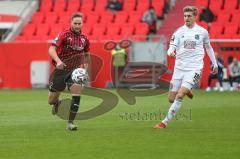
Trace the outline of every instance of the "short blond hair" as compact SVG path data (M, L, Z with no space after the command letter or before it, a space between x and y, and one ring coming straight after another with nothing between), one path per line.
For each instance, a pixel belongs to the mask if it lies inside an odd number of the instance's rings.
M193 15L196 16L198 15L198 10L196 6L185 6L183 9L184 14L186 12L193 12Z

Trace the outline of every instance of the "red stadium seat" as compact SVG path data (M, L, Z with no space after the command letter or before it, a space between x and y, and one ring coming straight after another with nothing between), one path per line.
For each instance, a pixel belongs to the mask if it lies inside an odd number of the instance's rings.
M163 8L164 6L164 0L152 0L152 5L155 9L156 7Z
M54 1L45 0L41 0L41 2L39 10L42 12L50 12L51 11L53 7L53 3L52 2Z
M208 7L209 1L210 0L196 0L195 5L200 9L201 6Z
M121 27L121 35L126 36L132 36L134 33L134 29L135 29L134 25L122 24Z
M96 5L102 4L107 5L107 1L109 0L96 0Z
M153 6L158 17L162 17L163 13L164 5L163 7L162 3L155 3L155 5Z
M61 1L57 0L59 1L55 1L55 3L53 9L54 12L62 12L66 10L66 5L65 1L59 0Z
M158 17L162 17L163 16L164 4L164 0L153 0L152 5Z
M90 41L99 41L100 37L99 35L95 36L97 35L89 35L88 38Z
M58 26L52 27L51 26L50 33L49 35L55 38L62 30L63 32L63 27L60 25L56 25Z
M135 2L131 2L127 3L126 0L123 5L123 10L126 11L131 11L135 10L136 6L136 3Z
M223 30L223 28L222 24L216 23L212 23L210 29L209 34L210 32L211 37L214 37L219 35L222 34Z
M84 27L82 29L82 34L85 34L83 35L89 36L91 34L92 30L92 26L90 25L84 25Z
M237 34L233 35L233 38L236 39L240 39L240 34Z
M235 34L236 36L238 32L238 23L225 23L224 26L224 34L220 34L219 36L216 36L221 39L230 39L234 38Z
M35 35L36 31L36 25L34 24L27 24L24 28L22 34L22 35L26 36L24 35L28 36L32 36Z
M101 36L105 34L106 28L107 27L103 26L100 25L96 27L93 27L92 35L95 36Z
M17 36L15 39L15 41L19 42L23 41L27 41L27 37L25 36Z
M135 5L138 0L124 0L123 2L127 4L130 3L135 3ZM143 1L145 0L141 0Z
M58 15L47 15L45 20L44 23L49 24L53 24L57 23L58 19Z
M227 14L231 16L233 14L234 10L229 11L231 10L223 10L225 9L221 10L220 11L218 14Z
M88 4L94 5L94 0L81 0L81 5Z
M225 25L224 29L225 27L224 31L224 34L228 34L233 35L238 33L238 23L225 23L224 27Z
M210 5L209 3L209 7L213 12L213 13L217 14L220 13L223 6L223 0L213 0L215 1L211 1Z
M109 0L97 0L95 6L94 11L101 13L102 12L106 11L107 1Z
M217 19L217 21L215 22L221 23L225 23L230 21L230 14L218 14Z
M198 25L206 29L207 31L208 29L208 23L204 22L199 22Z
M120 31L120 26L117 24L116 24L112 23L114 24L109 24L108 27L106 34L107 35L119 35Z
M234 22L235 24L235 22L239 24L240 24L240 14L236 13L232 14L231 22Z
M43 22L45 19L45 14L42 12L35 12L31 20L31 23L37 24L42 23L43 23Z
M92 12L94 8L94 4L92 3L82 3L81 7L81 11L83 14L87 14L88 12Z
M63 24L70 23L70 16L68 15L64 15L66 16L60 16L58 22L59 24Z
M147 35L149 31L149 27L148 24L144 23L140 23L136 24L136 26L135 35L144 36L146 36Z
M117 12L114 22L119 24L122 23L126 23L128 20L128 13L123 11L119 11L121 12Z
M231 34L219 34L221 35L217 35L216 38L219 39L232 39L233 37L233 35Z
M118 42L125 38L125 36L121 35L107 35L105 39L109 40L113 40L117 42Z
M54 2L54 6L55 5L59 4L66 5L67 1L65 0L55 0Z
M69 29L70 28L70 24L62 24L63 29Z
M98 23L99 21L99 15L95 14L90 15L92 14L88 14L87 17L87 21L86 19L85 23L94 24Z
M129 16L133 16L132 15L134 16L137 15L142 17L145 11L141 11L135 10L137 11L128 11Z
M49 39L49 36L45 35L38 35L40 36L36 36L30 37L29 36L28 41L43 41L52 40L54 39Z
M68 0L67 11L70 12L75 12L80 10L80 1L76 0Z
M150 5L151 4L145 3L139 3L136 8L136 10L140 12L144 12L148 10Z
M109 34L100 36L98 40L100 40L104 42L106 42L111 39L112 35L107 35Z
M225 0L224 6L224 10L232 11L237 9L238 7L238 0Z
M232 11L232 14L240 14L240 7L239 9Z
M51 41L55 39L56 37L57 36L47 35L49 36L43 36L42 38L44 42L44 40L47 41Z
M113 40L117 42L119 42L123 39L125 39L127 38L121 35L102 35L104 36L99 36L101 37L97 40L106 41Z
M151 0L139 0L141 1L137 0L137 3L141 5L146 4L150 6L150 2ZM156 1L160 1L162 0L158 0ZM152 2L152 4L153 3L155 2ZM153 0L152 0L153 1L155 1Z
M97 3L94 10L97 12L104 12L106 9L106 4L103 4Z
M141 22L142 16L143 15L135 14L129 14L129 19L128 23L135 24Z
M45 35L43 36L49 35L50 29L48 24L40 24L42 25L38 25L37 28L36 32L36 36L40 36L38 35L42 36Z
M113 22L114 14L112 12L104 11L106 12L102 12L100 20L100 23L105 24L112 23Z

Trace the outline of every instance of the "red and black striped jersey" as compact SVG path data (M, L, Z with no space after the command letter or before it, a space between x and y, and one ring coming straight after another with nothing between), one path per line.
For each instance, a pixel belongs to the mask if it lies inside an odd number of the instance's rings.
M51 44L57 47L57 53L59 57L62 61L64 61L68 59L72 59L70 58L73 57L77 55L84 55L84 53L89 52L90 48L90 43L87 37L84 35L80 33L81 34L78 34L74 32L69 28L59 33L55 39L53 40ZM54 61L51 62L55 65L56 65L56 62Z

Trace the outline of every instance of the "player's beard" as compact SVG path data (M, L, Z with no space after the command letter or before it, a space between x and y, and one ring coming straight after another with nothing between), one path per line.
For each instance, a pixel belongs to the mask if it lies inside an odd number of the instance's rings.
M80 29L76 29L72 27L72 31L77 34L80 34L81 30L81 27Z

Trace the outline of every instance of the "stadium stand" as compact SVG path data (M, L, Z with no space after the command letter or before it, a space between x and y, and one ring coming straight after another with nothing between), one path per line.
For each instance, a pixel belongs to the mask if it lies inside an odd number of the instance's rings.
M165 3L164 0L122 0L123 4L123 10L115 13L115 14L106 10L107 0L44 0L40 0L40 5L38 11L34 13L29 23L25 26L23 30L16 39L16 41L47 40L57 35L57 33L66 27L70 20L69 18L73 12L79 11L83 13L84 17L84 22L83 33L89 36L90 40L103 39L119 39L123 38L127 35L136 35L147 36L149 32L148 26L141 22L141 19L144 12L152 5L155 9L159 17L162 17L164 11L164 7ZM95 25L96 24L100 27L89 27ZM107 30L106 26L111 29ZM26 28L32 28L30 29L24 29Z
M178 25L183 23L183 19L176 19L175 17L178 15L182 14L182 8L186 5L196 5L198 8L201 13L201 6L208 7L211 9L216 17L213 22L212 25L207 26L209 25L205 22L199 22L199 18L198 16L197 23L208 30L209 30L210 36L211 38L215 39L222 39L220 38L226 39L239 38L240 11L240 7L239 6L240 2L237 0L196 0L194 1L190 0L186 0L180 3L177 3L173 10L168 14L168 18L163 20L163 24L159 30L158 31L159 34L163 34L169 39L172 34L174 30L175 30L180 26ZM172 22L172 19L174 19L175 23Z
M199 8L202 6L207 7L209 3L209 0L196 0L195 5Z
M123 10L115 13L107 11L106 8L107 0L40 0L39 10L33 14L31 19L16 39L16 41L22 41L31 40L31 36L34 40L43 39L43 35L39 37L39 32L49 39L51 37L56 36L59 31L67 27L70 20L69 18L73 12L79 11L83 13L85 26L88 26L96 24L102 26L109 26L112 28L113 24L117 24L119 26L112 32L118 32L117 36L136 35L142 34L144 36L148 35L148 29L145 27L141 28L142 25L141 20L143 13L147 10L149 6L153 6L156 11L158 17L163 17L164 12L164 8L166 4L166 0L121 0L123 3ZM208 26L205 22L197 23L210 31L211 38L234 38L239 37L240 11L238 0L195 0L193 4L190 0L180 4L180 8L186 3L196 5L200 9L201 6L209 7L213 12L216 17L212 25ZM178 23L174 24L168 19L164 19L164 23L159 32L157 33L167 35L167 39L171 35L172 31L176 29ZM85 29L83 26L84 34L88 34L91 38L94 36L100 36L92 39L101 39L101 36L105 38L111 38L108 31L104 29L102 33L96 32L94 27L90 27L90 29ZM171 16L175 16L182 11L175 8L168 16L171 20ZM40 27L40 24L45 24L49 26L49 30L44 27ZM127 30L131 32L123 33ZM58 29L55 29L56 25ZM24 29L26 28L32 28L30 29ZM32 29L35 27L36 30ZM165 28L166 23L166 30Z
M234 38L239 37L239 28L240 16L239 4L238 0L212 0L208 2L209 6L206 7L209 7L211 9L216 16L215 22L209 27L210 34L211 38L224 39L230 39Z

